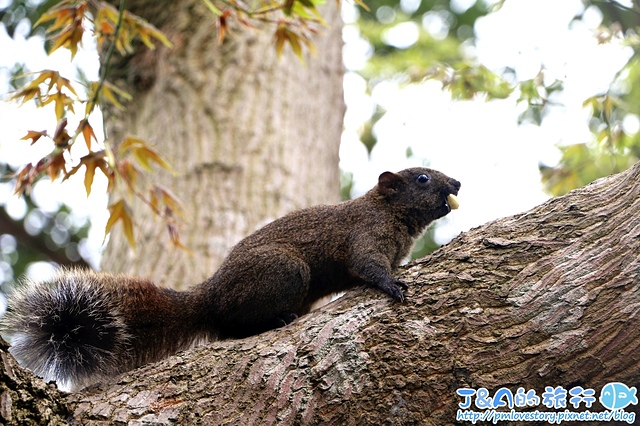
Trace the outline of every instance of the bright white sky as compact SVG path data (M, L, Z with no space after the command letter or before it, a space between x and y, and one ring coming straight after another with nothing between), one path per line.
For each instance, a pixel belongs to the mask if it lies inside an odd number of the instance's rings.
M478 21L476 26L477 44L469 50L482 63L494 70L509 66L515 69L519 80L535 77L543 64L548 70L547 77L561 79L566 87L561 100L564 106L556 108L540 127L529 125L517 126L517 118L525 106L516 106L517 94L507 100L487 102L481 101L453 102L436 82L401 87L385 81L376 86L371 96L389 112L374 128L379 141L369 158L357 135L358 128L372 113L372 98L366 94L365 81L354 72L348 72L344 79L345 97L348 107L340 154L340 168L354 173L356 196L373 187L380 172L425 164L462 181L460 194L461 208L445 218L437 233L439 240L444 243L458 233L496 218L524 211L548 199L541 189L538 163L554 164L559 157L556 145L583 142L591 139L587 124L588 111L582 108L582 100L605 90L631 53L619 44L598 45L593 35L601 20L598 10L587 10L585 22L570 23L571 19L584 10L580 0L511 0L498 12ZM37 144L29 150L24 149L28 142L18 140L29 130L49 128L50 112L0 102L0 158L15 165L35 160L51 149L43 144ZM22 61L33 71L49 68L60 70L64 76L75 79L76 73L67 52L57 52L51 57L45 56L41 40L26 40L18 34L12 41L0 25L0 95L8 93L7 69ZM73 189L55 184L44 186L34 194L39 202L55 210L58 200L64 200L80 215L91 215L94 228L85 253L94 253L94 263L98 258L107 216L104 208L106 200L100 189L88 201L83 197L70 198L67 194L83 194L82 181L75 180ZM367 49L352 27L347 26L344 31L346 64L353 71L363 63ZM78 53L75 62L81 64L89 78L97 77L97 58L94 49ZM20 217L25 207L10 194L10 188L0 185L0 203L7 203L10 214ZM397 28L388 36L410 44L415 32L410 25ZM443 23L437 16L422 22L436 36L442 32ZM457 0L454 5L464 11L474 0ZM344 7L345 22L353 20L352 8ZM403 7L412 8L413 0L402 0ZM409 147L415 155L409 159L404 155ZM77 125L70 120L70 129Z

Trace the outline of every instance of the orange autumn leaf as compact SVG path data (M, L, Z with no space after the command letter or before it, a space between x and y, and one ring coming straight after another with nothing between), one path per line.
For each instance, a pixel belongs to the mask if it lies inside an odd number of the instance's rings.
M66 161L64 157L63 152L58 152L60 153L56 154L46 163L45 168L51 180L54 181L61 173L66 175Z
M71 137L66 129L67 122L67 118L62 118L58 123L55 130L52 138L56 146L60 148L64 148L68 146L71 139Z
M291 30L290 27L286 21L281 21L278 25L274 35L276 50L278 57L281 57L284 51L285 44L288 43L294 53L299 59L300 61L304 63L304 59L302 47L304 45L311 50L313 49L313 45L306 35L301 33L297 33Z
M122 160L117 163L117 169L119 176L123 178L126 182L128 191L133 194L132 189L137 186L139 176L143 174L139 168L134 164L127 160Z
M91 143L92 139L97 140L96 136L93 130L93 128L90 124L87 117L86 119L81 120L76 131L76 134L81 133L86 143L87 149L91 150Z
M40 138L44 136L48 136L48 135L46 130L42 131L33 131L29 130L25 136L20 139L21 140L26 140L30 139L32 140L31 145L35 144Z
M18 174L16 178L16 185L14 190L14 194L19 195L23 194L25 192L29 192L31 188L34 181L39 173L36 167L31 164L27 164Z
M125 10L120 21L120 14L116 8L109 4L104 2L100 2L97 9L95 24L101 30L98 34L98 46L100 47L105 38L115 33L116 26L120 22L120 26L115 43L116 49L123 55L133 52L133 42L137 37L148 48L152 50L156 48L152 40L156 40L168 47L172 47L171 43L161 31L144 19Z
M66 0L60 2L44 13L34 25L35 26L47 21L54 20L54 22L46 31L54 34L52 37L53 43L50 53L61 47L65 47L69 49L73 58L77 52L78 46L82 39L84 32L83 23L87 9L87 2L81 1L76 1Z
M94 162L86 162L85 165L86 169L85 173L84 184L87 195L87 197L90 195L95 173L97 166Z
M221 14L217 20L217 24L218 32L217 41L218 45L221 45L230 29L229 24L229 19L232 15L232 11L229 9L224 10Z
M106 154L104 150L103 151L91 152L80 159L80 163L65 175L65 180L76 173L83 165L85 168L84 184L87 196L90 195L96 169L100 169L108 179L112 179L112 173L110 173L110 169L105 159Z

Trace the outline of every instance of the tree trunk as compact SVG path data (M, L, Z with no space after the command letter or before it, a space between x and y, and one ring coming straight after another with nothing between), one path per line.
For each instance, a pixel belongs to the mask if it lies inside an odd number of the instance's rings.
M491 395L500 387L533 389L539 397L547 386L601 389L607 382L621 382L631 387L640 385L640 162L631 169L552 200L528 212L493 222L461 235L445 247L403 269L400 276L409 284L408 301L402 305L371 289L359 289L281 329L245 339L218 342L186 352L121 376L115 382L65 397L74 418L86 425L91 421L167 424L448 424L456 422L458 404L464 401L455 391L460 388L489 388ZM598 401L590 411L604 411ZM637 414L638 405L626 409Z
M105 120L109 138L116 143L128 134L148 140L173 165L179 175L157 174L152 178L184 200L186 221L180 230L182 241L193 253L171 248L166 230L160 222L151 220L148 209L139 202L132 208L137 222L136 251L130 249L122 232L112 232L103 263L104 270L146 276L160 284L181 289L203 280L215 271L230 248L240 239L269 221L301 207L337 201L339 192L338 153L344 108L342 92L342 46L340 16L336 2L328 2L321 10L330 27L314 39L318 53L307 58L304 66L289 50L278 60L271 30L234 28L221 45L217 45L215 19L201 0L188 0L179 2L136 0L127 2L127 9L146 18L166 34L175 46L171 49L140 49L133 57L116 60L110 69L110 78L135 97L124 112L111 111Z

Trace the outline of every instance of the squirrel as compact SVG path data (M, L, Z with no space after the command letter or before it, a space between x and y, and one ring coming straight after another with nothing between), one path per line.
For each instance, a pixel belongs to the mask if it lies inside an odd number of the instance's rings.
M446 215L458 205L456 197L461 183L439 172L426 168L410 168L397 173L385 172L380 175L376 186L361 197L333 205L316 206L296 211L273 221L242 240L232 249L215 274L190 290L181 292L156 286L148 279L78 270L61 270L50 280L43 282L29 282L17 289L10 298L8 310L0 322L0 331L12 336L11 352L20 363L48 381L55 380L61 388L78 389L151 362L160 360L203 341L245 337L282 326L305 314L318 299L362 285L374 287L403 303L407 285L392 275L409 254L414 241L431 222Z

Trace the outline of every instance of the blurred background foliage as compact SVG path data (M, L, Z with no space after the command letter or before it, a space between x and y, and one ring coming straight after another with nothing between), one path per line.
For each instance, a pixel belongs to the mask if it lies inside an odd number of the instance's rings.
M365 80L369 93L381 82L390 80L402 84L414 84L430 79L438 80L454 99L462 101L479 97L487 100L502 99L514 94L527 106L519 119L520 123L542 124L548 110L563 89L562 81L544 79L544 68L535 79L519 81L511 68L491 70L479 63L473 55L475 38L474 27L478 19L499 10L506 1L462 0L366 0L369 10L358 7L355 21L346 25L344 31L353 40L355 35L367 61L355 70ZM633 49L633 54L606 92L585 100L585 107L591 111L590 128L593 137L578 144L560 147L563 156L557 165L540 165L541 181L550 195L560 195L603 176L622 171L640 159L640 133L625 132L624 120L640 116L640 88L636 83L640 75L640 7L637 2L597 1L584 0L584 9L597 8L603 16L602 25L595 37L602 43L621 38ZM81 248L90 221L71 220L67 206L60 204L56 212L42 210L29 196L24 196L24 212L10 215L5 212L6 201L0 198L0 282L11 282L33 262L48 261L63 265L85 264ZM0 1L0 21L12 37L19 27L22 35L44 34L44 26L32 30L32 23L57 1L19 0ZM370 154L377 141L373 127L387 113L381 105L376 105L370 119L360 128L360 139ZM417 244L414 256L422 256L437 247L432 230ZM4 197L10 196L13 184L9 167L0 160L0 174L4 177L0 185ZM341 198L350 198L353 183L351 174L343 173ZM21 64L15 64L10 72L14 79L12 84L19 85L21 75L29 71ZM350 3L344 7L355 7Z
M507 0L489 3L481 0L385 0L379 1L369 0L370 12L359 8L359 18L354 26L368 48L368 62L357 72L367 80L370 91L382 80L389 79L409 83L433 79L441 81L444 89L449 90L453 99L464 100L480 96L488 100L505 98L515 92L528 106L520 116L519 123L541 124L557 93L563 90L562 80L545 81L543 68L535 79L518 81L512 68L493 71L478 63L471 52L474 41L474 26L477 19L499 10ZM597 8L602 14L602 26L594 36L601 43L606 43L615 38L622 38L633 50L633 54L606 92L585 100L585 107L591 109L590 129L594 138L579 144L560 147L562 157L558 165L540 165L542 181L546 190L553 196L563 195L572 189L585 185L598 178L623 171L640 159L640 133L627 134L622 123L627 117L640 115L640 89L637 84L640 71L640 6L637 1L628 6L617 1L595 1L583 0L584 9ZM385 114L384 108L377 106L371 120L362 127L361 140L370 153L376 143L373 127ZM394 33L403 31L404 37L394 37ZM580 20L583 16L579 13L573 20ZM405 44L398 44L400 38ZM413 33L413 38L406 36Z
M53 263L66 266L90 267L82 254L84 250L83 244L87 237L90 225L90 218L74 216L69 207L62 203L53 208L41 205L29 194L23 194L18 208L7 210L5 200L0 201L0 286L13 283L16 279L24 274L28 268L41 263ZM11 195L15 183L9 178L3 178L0 182L0 193L7 197ZM11 176L15 171L5 164L0 163L0 176ZM49 182L44 179L35 185L45 185Z
M359 7L359 17L353 26L366 46L368 61L357 72L366 80L369 93L383 80L392 80L406 84L417 83L430 79L439 80L454 100L466 100L480 97L488 100L506 98L514 93L527 107L519 118L519 124L528 123L540 125L564 88L562 81L545 79L543 67L535 79L517 80L514 69L489 70L472 56L475 39L474 26L479 18L498 11L507 0L491 2L468 0L368 0L369 12ZM584 9L596 8L603 14L601 27L594 36L601 43L606 43L615 38L622 38L633 50L633 54L606 92L585 100L585 107L591 110L590 128L593 138L578 144L560 146L561 158L557 165L540 164L541 180L546 191L553 196L562 195L573 189L587 184L598 178L623 171L640 159L640 133L626 133L622 122L627 118L640 116L640 89L637 84L640 71L639 52L640 7L636 1L629 7L615 1L583 1ZM373 130L376 123L383 118L386 112L382 106L376 105L370 120L361 127L360 138L370 154L377 141ZM416 246L413 257L423 256L439 246L433 240L433 233L429 231ZM579 13L573 20L580 20L584 17Z

